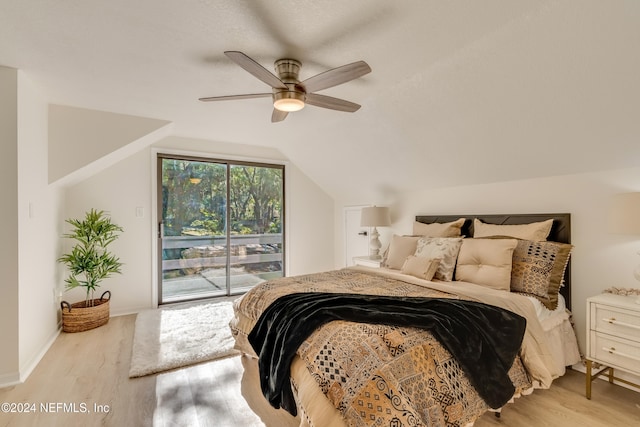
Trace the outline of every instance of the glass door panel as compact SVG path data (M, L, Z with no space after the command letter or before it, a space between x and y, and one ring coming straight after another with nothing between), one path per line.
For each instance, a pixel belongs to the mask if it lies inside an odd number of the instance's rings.
M227 242L226 219L227 181L227 165L217 163L161 158L162 198L161 235L162 265L160 303L173 302L227 294Z
M231 249L230 258L230 293L245 292L257 284L273 278L283 276L283 250L282 215L284 203L283 184L283 169L279 168L247 165L230 165L229 186L229 216Z
M224 162L165 157L161 155L158 160L159 180L162 184L159 199L159 246L160 278L159 304L242 293L265 280L283 276L284 167L275 165L241 164Z

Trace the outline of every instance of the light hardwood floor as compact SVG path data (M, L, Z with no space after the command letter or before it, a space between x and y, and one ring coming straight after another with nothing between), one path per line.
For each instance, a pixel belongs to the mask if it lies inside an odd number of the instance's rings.
M24 384L0 389L0 403L7 402L17 405L27 403L36 405L35 412L18 414L0 412L0 426L38 427L43 426L180 426L253 427L262 425L247 409L247 405L240 396L240 380L242 368L238 357L203 364L162 374L133 379L128 378L135 316L113 317L108 324L95 330L74 334L61 334L38 366ZM592 401L584 398L584 374L570 370L565 376L555 381L551 389L537 391L505 407L499 419L489 412L476 422L476 427L497 426L521 427L540 426L584 427L619 426L640 426L640 393L601 381L594 382Z

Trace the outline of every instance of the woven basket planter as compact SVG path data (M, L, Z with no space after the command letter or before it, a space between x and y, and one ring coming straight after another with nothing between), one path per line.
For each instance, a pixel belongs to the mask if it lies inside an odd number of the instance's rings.
M85 307L87 301L83 301L71 304L65 301L61 301L62 321L62 328L64 332L80 332L96 328L105 324L109 321L109 303L111 295L110 291L105 291L99 299L93 299L93 306ZM107 293L109 298L104 298Z

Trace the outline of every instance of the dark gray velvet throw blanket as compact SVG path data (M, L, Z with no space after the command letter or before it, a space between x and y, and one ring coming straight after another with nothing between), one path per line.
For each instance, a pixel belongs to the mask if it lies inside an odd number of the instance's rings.
M297 410L289 381L290 364L299 346L316 328L334 320L423 328L430 331L454 357L463 370L478 393L492 409L500 408L512 397L515 390L508 373L520 348L526 325L526 319L505 309L476 302L453 299L379 296L329 293L300 293L280 297L266 309L249 335L249 341L259 357L259 371L262 392L273 407L282 408L296 416Z

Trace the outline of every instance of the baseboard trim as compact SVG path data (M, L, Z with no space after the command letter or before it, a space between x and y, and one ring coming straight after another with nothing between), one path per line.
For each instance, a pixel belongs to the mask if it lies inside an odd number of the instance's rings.
M139 312L155 308L158 308L156 307L151 307L146 306L142 307L126 308L127 309L117 311L111 310L110 317L116 317L130 315L134 314L138 314Z
M24 382L34 370L58 337L61 331L61 327L58 327L52 334L49 338L45 344L38 353L31 358L31 359L20 372L19 378L20 382Z
M3 388L10 387L21 383L20 378L19 371L14 373L0 375L0 389Z

